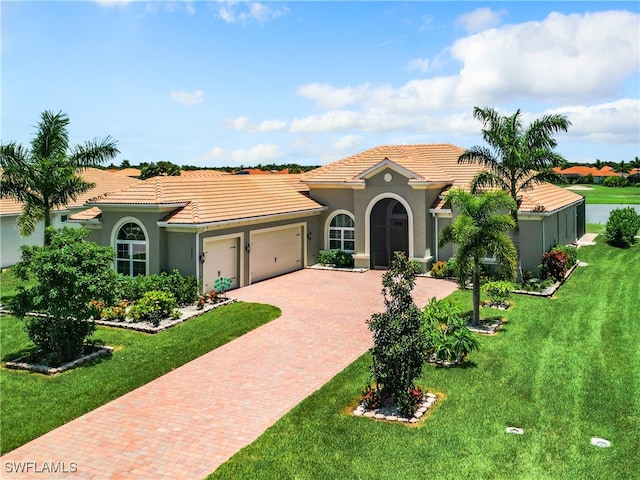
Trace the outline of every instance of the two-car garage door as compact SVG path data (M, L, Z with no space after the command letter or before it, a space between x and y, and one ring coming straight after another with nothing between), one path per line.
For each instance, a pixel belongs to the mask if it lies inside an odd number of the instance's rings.
M251 246L250 257L250 283L255 282L303 268L302 253L303 244L302 239L302 226L298 226L271 229L255 230L250 233L250 242Z

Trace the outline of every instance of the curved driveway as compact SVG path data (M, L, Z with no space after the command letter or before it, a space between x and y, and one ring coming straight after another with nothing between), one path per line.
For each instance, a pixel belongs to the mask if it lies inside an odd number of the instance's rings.
M243 301L269 303L282 308L281 317L105 405L42 436L2 457L2 478L165 479L196 479L205 477L239 450L254 440L299 402L320 387L371 347L371 335L364 321L374 312L384 310L381 292L381 272L351 273L306 269L262 282L234 291L233 295ZM418 277L414 295L415 302L422 307L432 297L442 298L456 289L455 283ZM11 474L8 469L17 467L16 462L33 462L31 473ZM52 475L41 473L46 462L70 473Z

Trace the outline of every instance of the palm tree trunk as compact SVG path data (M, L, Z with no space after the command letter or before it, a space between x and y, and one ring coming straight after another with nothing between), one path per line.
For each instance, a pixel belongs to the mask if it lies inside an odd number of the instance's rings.
M473 286L473 315L472 326L476 327L480 327L480 264L479 257L474 257L474 262L472 278Z
M520 231L518 219L518 215L517 210L510 213L514 221L515 225L511 235L513 244L516 251L516 282L522 282L523 276L521 260L520 241Z

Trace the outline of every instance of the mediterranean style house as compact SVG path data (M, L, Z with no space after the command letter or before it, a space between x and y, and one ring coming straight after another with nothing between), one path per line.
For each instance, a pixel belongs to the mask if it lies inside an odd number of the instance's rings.
M114 247L116 270L126 275L150 274L177 269L183 274L196 276L205 291L211 290L217 277L230 277L235 288L315 264L320 251L339 248L353 253L356 267L387 269L394 251L403 251L427 271L433 262L450 258L455 253L454 246L438 247L439 232L457 214L443 204L442 195L450 188L465 188L480 170L478 165L456 163L464 149L448 144L429 145L380 146L327 165L303 175L237 175L208 171L183 172L179 177L162 176L135 183L118 191L103 194L87 201L85 210L72 216L71 220L91 230L91 240ZM555 244L574 244L585 232L584 197L551 184L541 184L525 192L519 200L523 270L537 271L542 255Z

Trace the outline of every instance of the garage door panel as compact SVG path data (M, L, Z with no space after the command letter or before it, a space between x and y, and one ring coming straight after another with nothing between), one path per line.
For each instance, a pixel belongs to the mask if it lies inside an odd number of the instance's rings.
M302 231L301 226L262 232L252 232L251 240L251 281L253 282L290 272L303 268L302 253Z
M212 291L215 287L215 279L223 277L229 278L233 281L231 288L235 288L239 287L238 276L238 237L218 240L213 240L206 242L204 246L205 258L203 280L205 291Z

